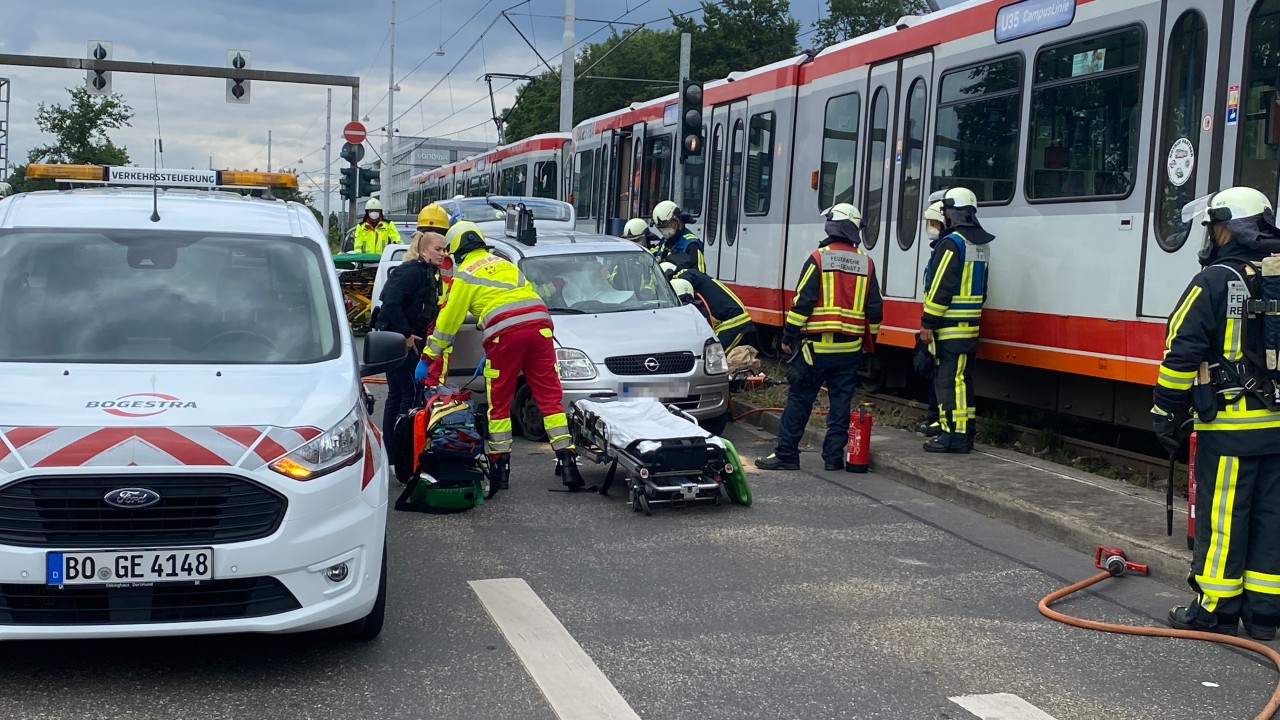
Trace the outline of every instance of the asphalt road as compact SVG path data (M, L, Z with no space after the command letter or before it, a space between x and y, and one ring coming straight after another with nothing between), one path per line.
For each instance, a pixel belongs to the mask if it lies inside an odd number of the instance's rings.
M754 507L723 506L633 514L620 491L613 496L553 494L552 457L546 447L520 442L515 451L512 489L479 509L447 516L391 512L388 622L380 640L363 646L301 636L6 644L0 660L0 718L391 718L548 720L558 716L468 582L496 578L523 578L635 712L646 720L774 718L973 719L952 697L1010 692L1057 720L1251 718L1265 702L1277 678L1269 666L1245 653L1189 642L1104 635L1058 625L1039 616L1035 602L1051 590L1093 573L1091 558L879 477L822 472L807 453L804 472L753 475ZM1063 604L1063 608L1096 619L1152 625L1187 594L1130 576ZM729 433L746 457L768 451L769 443L752 429L734 425ZM561 680L594 682L586 671ZM587 478L603 478L602 467L590 466Z

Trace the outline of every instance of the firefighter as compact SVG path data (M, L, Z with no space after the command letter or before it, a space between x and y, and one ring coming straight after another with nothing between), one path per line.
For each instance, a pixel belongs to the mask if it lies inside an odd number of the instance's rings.
M753 344L756 328L745 306L735 294L721 282L701 272L690 269L680 269L670 263L661 263L662 270L675 289L677 281L684 281L689 285L696 300L695 304L707 319L726 353L741 344Z
M1202 221L1206 233L1199 258L1204 269L1193 278L1167 322L1167 346L1154 391L1153 426L1162 445L1172 454L1180 447L1178 417L1190 403L1196 414L1197 449L1196 454L1195 541L1189 584L1198 597L1191 604L1171 609L1168 620L1172 627L1235 635L1240 621L1251 638L1271 641L1280 622L1280 400L1274 377L1266 369L1269 348L1258 307L1261 259L1280 251L1280 236L1271 204L1263 194L1251 188L1233 187L1210 196ZM1195 383L1202 367L1210 375L1208 386Z
M927 362L927 373L921 369L921 374L930 381L928 396L928 406L925 419L914 428L916 432L931 438L939 436L942 432L935 384L932 382L936 374L936 347L931 343L918 342L917 349L920 359ZM946 223L943 202L939 199L930 204L923 214L926 233L931 247L945 234Z
M647 222L642 218L633 218L626 223L624 227L622 237L638 244L651 252L661 244L661 238L654 233Z
M585 486L578 471L575 451L567 425L552 329L552 319L542 299L514 264L488 251L482 231L472 222L458 221L447 232L447 248L454 261L453 280L446 303L427 342L415 375L420 383L427 377L431 363L452 347L458 331L468 313L479 319L486 359L484 370L488 404L488 449L495 491L508 488L510 473L510 456L513 436L510 413L518 379L522 373L540 409L551 446L555 451L562 482L572 491Z
M372 198L366 202L364 217L356 229L354 244L354 252L361 253L381 254L386 245L400 243L400 237L396 226L384 218L380 201L376 198Z
M436 203L430 203L419 212L417 223L418 232L446 235L451 224L450 214ZM438 295L435 301L438 308L442 309L447 302L448 294L453 278L453 261L447 252L432 253L427 259L436 267ZM427 387L435 387L448 380L448 362L452 349L446 351L430 363L429 371L424 383ZM427 330L427 337L434 331L434 322Z
M685 227L693 218L685 213L672 200L664 200L655 207L653 213L653 224L658 230L662 238L661 242L654 252L659 262L669 262L683 268L689 268L705 272L704 246L701 240Z
M924 443L924 451L935 453L968 453L972 450L976 421L972 400L971 368L978 346L981 313L986 297L990 243L995 237L984 230L977 220L977 199L973 192L958 186L946 191L941 201L946 233L941 231L939 239L931 244L932 254L925 270L924 283L924 302L920 334L921 341L933 347L937 365L934 384L942 433Z
M839 203L825 212L825 238L803 265L793 305L785 320L781 348L785 354L795 354L788 372L789 394L780 423L778 442L772 455L754 460L757 467L766 470L799 470L799 444L819 392L825 384L830 404L822 453L825 471L843 470L852 398L866 340L873 341L882 320L882 297L871 258L860 250L862 217L859 210L849 203Z

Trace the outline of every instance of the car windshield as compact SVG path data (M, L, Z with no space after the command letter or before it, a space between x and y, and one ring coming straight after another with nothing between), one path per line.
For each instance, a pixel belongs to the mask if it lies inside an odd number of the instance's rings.
M569 204L554 200L517 197L506 197L492 196L486 199L481 197L453 200L443 204L452 213L461 213L461 219L477 223L482 222L505 221L507 214L505 208L508 204L522 203L531 210L535 221L540 220L562 222L570 222L574 220L572 208ZM505 209L497 209L492 205L497 205Z
M677 307L679 303L651 255L644 252L615 252L594 254L564 254L525 258L520 265L521 270L534 285L552 313L604 313Z
M333 270L319 247L307 241L271 236L234 236L179 232L42 230L0 232L0 306L9 309L0 314L0 362L43 362L277 364L313 363L340 355L339 332L330 286Z

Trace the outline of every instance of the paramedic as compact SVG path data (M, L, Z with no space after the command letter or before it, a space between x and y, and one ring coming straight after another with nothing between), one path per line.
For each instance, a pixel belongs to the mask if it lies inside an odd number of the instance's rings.
M423 247L423 255L436 268L437 280L437 291L436 304L438 309L442 309L447 301L448 292L453 280L453 261L447 252L444 237L452 223L449 213L436 203L430 203L419 212L417 223L417 231L427 233L438 234L440 238L434 239ZM448 361L451 354L450 349L430 363L429 372L424 384L428 387L435 387L448 382ZM432 325L427 329L425 337L429 337L434 330L434 318Z
M395 225L385 219L382 214L382 206L378 198L372 198L365 204L365 214L355 233L354 252L361 253L381 254L386 245L400 242L399 234Z
M674 288L678 280L689 284L700 311L707 319L726 354L740 344L753 344L756 333L756 328L745 306L730 289L721 282L699 271L690 269L679 269L671 263L662 263L662 269Z
M946 191L941 201L947 231L931 244L932 254L926 266L924 278L924 299L920 338L925 343L933 345L937 365L934 384L939 410L941 433L924 444L925 451L935 453L970 453L977 422L972 400L971 368L977 351L982 308L986 298L990 243L995 237L984 230L977 220L977 199L973 192L958 186Z
M933 379L936 375L936 346L933 342L927 343L920 342L918 337L919 347L927 348L929 358L921 358L927 360L930 366L926 378L930 381L928 393L928 405L925 419L914 428L916 432L931 438L942 434L936 389ZM927 237L931 247L946 233L946 220L941 199L931 203L923 215Z
M661 239L651 229L646 221L642 218L633 218L625 224L622 237L627 240L634 242L651 252L660 245Z
M421 382L426 379L430 363L451 347L468 312L479 319L486 359L484 370L488 403L488 446L495 490L508 488L513 430L510 414L518 377L523 374L540 409L551 446L556 452L559 473L570 490L582 489L584 483L577 469L576 453L567 427L550 314L532 285L512 263L488 251L482 231L473 223L459 220L446 234L447 248L454 261L454 277L448 300L428 341L414 376Z
M1236 635L1239 621L1254 640L1272 640L1280 620L1280 403L1276 403L1275 376L1267 371L1265 358L1271 351L1264 339L1262 309L1252 302L1260 297L1260 262L1280 249L1280 235L1270 203L1263 194L1251 188L1233 187L1212 195L1200 220L1206 231L1199 259L1204 269L1193 278L1167 322L1167 346L1154 391L1153 427L1164 448L1174 454L1180 445L1178 416L1190 402L1197 417L1195 537L1192 567L1187 580L1198 596L1190 605L1171 609L1168 623L1174 627ZM1192 389L1202 368L1206 368L1210 382Z
M860 250L861 211L849 203L839 203L825 212L826 237L804 263L792 308L786 318L781 347L785 354L797 353L791 363L800 373L789 372L790 385L775 452L754 462L763 470L799 470L799 444L821 387L826 386L830 405L822 451L825 471L843 470L851 405L863 352L864 338L873 341L882 320L882 299L872 259Z
M672 200L665 200L657 204L653 212L653 223L661 235L661 242L654 252L659 262L669 262L683 268L689 268L705 272L704 246L701 240L685 227L693 218L685 213Z
M403 335L410 350L404 362L386 371L387 397L384 405L383 434L389 459L394 457L394 427L398 417L412 409L415 400L414 373L414 358L421 353L427 328L433 323L437 312L438 275L423 249L424 245L433 243L442 248L444 239L439 234L416 232L400 264L391 270L380 297L381 303L374 326L378 330L392 331Z

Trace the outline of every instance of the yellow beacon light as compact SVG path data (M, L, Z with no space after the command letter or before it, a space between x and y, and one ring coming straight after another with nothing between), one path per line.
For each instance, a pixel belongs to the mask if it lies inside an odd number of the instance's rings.
M97 165L38 164L29 164L26 170L25 177L29 179L105 182L107 171L106 167Z
M255 187L298 188L297 174L276 172L260 172L221 170L219 174L219 185L225 187Z

